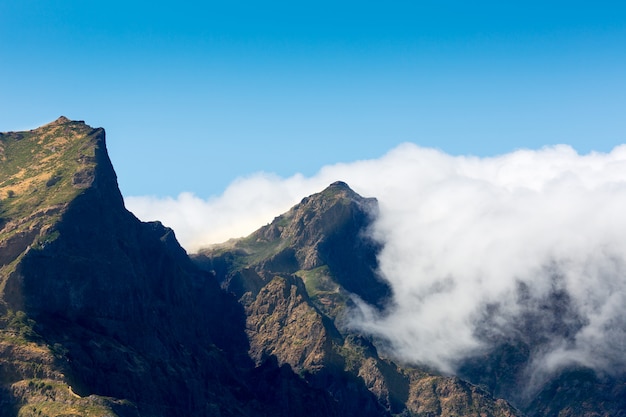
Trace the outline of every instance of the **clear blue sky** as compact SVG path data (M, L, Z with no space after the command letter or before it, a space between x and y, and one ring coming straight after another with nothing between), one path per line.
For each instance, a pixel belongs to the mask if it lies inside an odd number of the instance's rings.
M203 197L218 194L235 178L263 170L285 176L299 172L310 176L326 164L378 157L401 142L409 141L455 154L494 155L519 149L566 142L583 154L592 150L607 151L626 141L626 3L618 1L442 1L370 2L366 1L264 2L236 1L175 2L0 0L0 131L30 129L63 115L107 129L109 149L124 195L173 195L190 190Z

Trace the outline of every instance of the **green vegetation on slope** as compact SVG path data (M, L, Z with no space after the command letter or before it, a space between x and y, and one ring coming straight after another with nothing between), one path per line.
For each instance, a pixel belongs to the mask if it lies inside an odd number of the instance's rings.
M63 117L54 122L34 130L26 132L12 132L0 134L0 217L4 226L0 236L0 241L20 231L27 230L43 213L58 212L60 207L70 201L90 184L95 164L95 147L93 142L84 139L99 131L79 122L71 122ZM21 224L16 227L9 227L12 220Z
M306 290L311 300L320 311L329 317L334 318L338 317L345 309L347 305L349 297L348 293L334 280L327 265L309 270L301 270L296 272L295 275L301 278L305 285Z
M130 403L98 396L91 396L87 398L83 398L76 394L69 385L55 380L37 378L21 381L13 385L13 392L22 396L26 400L20 407L16 417L44 417L67 416L102 417L116 415L112 408L114 404L118 403L125 406L132 406Z
M62 116L56 121L31 131L0 133L0 292L4 291L5 278L14 270L16 264L29 247L41 248L57 238L59 234L52 230L69 203L93 182L96 161L95 154L98 140L102 134L102 129L93 129L81 122L72 122Z

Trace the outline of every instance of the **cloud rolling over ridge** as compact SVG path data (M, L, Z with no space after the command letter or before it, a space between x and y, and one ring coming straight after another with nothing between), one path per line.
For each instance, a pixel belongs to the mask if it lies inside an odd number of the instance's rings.
M581 364L605 371L625 371L626 360L623 356L626 339L626 145L615 148L612 152L580 155L566 145L533 151L522 150L491 158L455 156L405 143L378 159L323 167L315 177L294 176L286 179L263 173L234 181L222 196L204 200L187 193L175 199L127 197L127 207L145 221L158 219L174 229L184 246L191 252L204 245L249 234L308 195L320 191L333 181L343 180L364 197L378 197L381 213L370 234L385 245L379 257L381 275L391 283L395 295L392 305L381 315L362 305L352 325L387 340L394 355L406 361L428 364L452 373L463 359L486 350L498 339L520 337L533 346L532 366L549 371L570 364Z

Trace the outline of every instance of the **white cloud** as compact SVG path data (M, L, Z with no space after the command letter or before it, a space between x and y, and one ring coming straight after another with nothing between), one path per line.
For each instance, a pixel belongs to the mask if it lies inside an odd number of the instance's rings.
M127 208L143 221L159 220L174 230L179 241L189 251L194 252L204 246L225 241L229 239L248 235L261 226L272 221L274 217L286 211L298 201L304 193L313 193L319 185L312 180L298 175L284 180L272 174L261 173L234 181L222 195L205 200L191 193L182 193L176 198L160 198L149 196L132 196L124 198Z
M309 194L316 193L335 180L343 180L363 196L379 198L380 216L371 233L385 245L379 259L381 273L395 289L394 305L382 317L366 309L354 324L389 341L395 353L405 360L430 364L451 372L459 360L488 345L490 335L521 330L520 326L537 326L537 332L547 332L550 326L569 326L567 331L557 329L552 340L534 360L537 366L557 368L572 361L607 370L626 366L623 350L626 345L626 177L626 145L609 152L580 155L566 145L533 151L523 150L491 158L455 156L405 143L378 159L324 167L311 179L299 175L285 179L263 173L236 181L220 196L205 200L185 193L174 199L127 197L127 206L143 220L157 219L174 228L183 245L191 252L204 245L247 234L264 225ZM566 294L558 300L565 312L551 311L552 316L533 321L533 317L552 297Z

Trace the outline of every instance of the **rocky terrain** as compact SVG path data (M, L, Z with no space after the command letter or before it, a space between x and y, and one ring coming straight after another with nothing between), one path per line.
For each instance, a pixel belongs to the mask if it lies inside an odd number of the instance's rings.
M357 301L366 303L381 311L393 300L393 290L376 274L379 244L369 239L367 231L377 214L377 200L360 196L340 181L309 197L250 236L210 247L191 257L179 246L173 231L157 222L143 223L125 208L106 149L104 130L63 118L32 131L0 133L0 417L29 416L570 416L624 416L626 392L624 380L597 375L588 369L565 370L527 398L518 397L524 361L538 342L531 338L503 340L498 349L464 363L458 377L443 375L416 365L401 364L379 352L378 341L350 327L350 312ZM527 328L540 335L531 316L515 333ZM557 323L560 309L551 312Z

